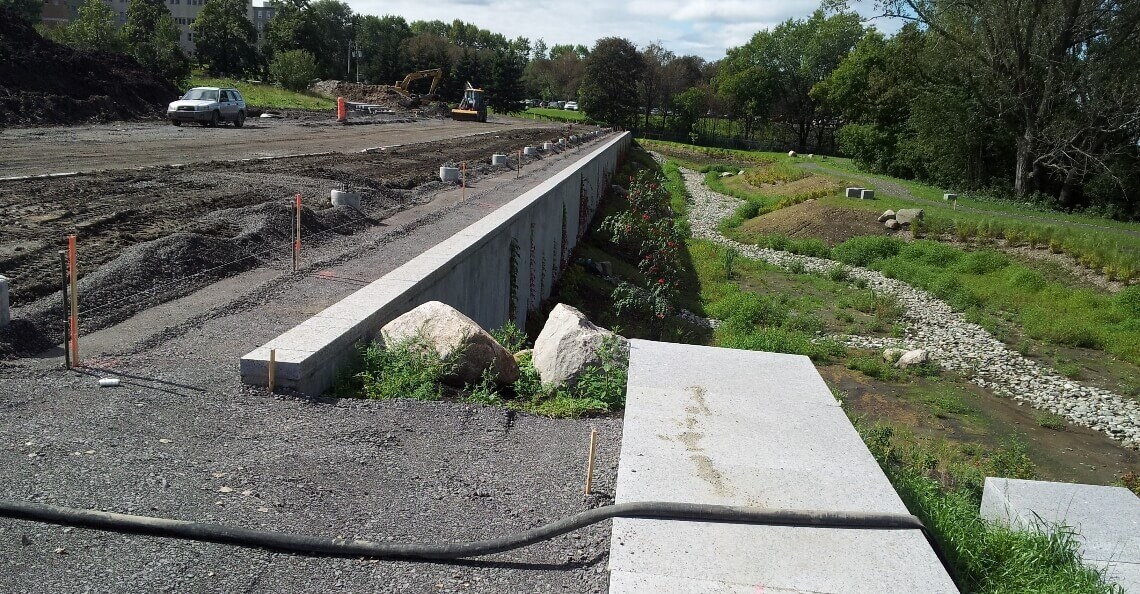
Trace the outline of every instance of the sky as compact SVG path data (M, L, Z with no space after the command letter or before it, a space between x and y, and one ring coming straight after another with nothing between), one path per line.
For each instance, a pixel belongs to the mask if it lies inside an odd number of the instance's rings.
M622 2L606 0L346 0L355 13L382 16L388 14L402 16L409 22L420 20L465 21L512 39L522 36L534 41L543 38L548 47L557 44L581 44L591 47L598 38L613 36L628 38L640 48L656 41L676 55L697 55L710 61L722 58L728 48L743 45L759 30L770 28L790 18L807 18L819 5L819 0L634 0ZM868 17L874 14L874 1L857 0L849 3L859 13ZM888 34L893 33L900 25L878 19L872 21L878 30Z

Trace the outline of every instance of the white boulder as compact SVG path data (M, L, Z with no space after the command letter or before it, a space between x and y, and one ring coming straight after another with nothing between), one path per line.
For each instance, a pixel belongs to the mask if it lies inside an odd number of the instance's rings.
M895 219L889 219L884 222L884 226L888 229L893 230L897 230L901 228L900 223Z
M915 350L911 350L901 355L895 363L895 368L904 369L912 365L916 365L928 362L930 359L929 353L924 349L917 349Z
M885 222L896 217L896 212L892 210L888 210L881 214L878 218L878 222Z
M420 338L442 358L458 356L458 362L453 375L448 378L449 383L466 384L480 381L483 371L488 368L494 368L498 384L510 384L518 379L519 369L513 355L475 322L454 308L439 301L430 301L419 306L386 324L380 331L386 345Z
M915 220L920 220L924 218L924 213L923 209L900 209L896 214L896 219L902 226L910 225Z
M582 312L568 305L558 303L551 312L546 323L535 342L533 360L542 382L569 387L573 386L586 369L600 363L598 352L604 340L616 334L592 324ZM617 336L623 349L628 349L628 340Z
M888 348L883 351L883 360L888 363L894 364L907 352L906 349L891 347L893 348Z

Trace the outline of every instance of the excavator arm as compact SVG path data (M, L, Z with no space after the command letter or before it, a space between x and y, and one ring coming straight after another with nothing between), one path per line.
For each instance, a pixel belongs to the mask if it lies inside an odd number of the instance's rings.
M435 97L439 85L443 77L442 69L437 68L414 72L409 74L401 81L396 82L395 87L405 93L409 93L409 85L413 82L422 78L433 77L430 89L428 93L421 96L424 98L431 99Z

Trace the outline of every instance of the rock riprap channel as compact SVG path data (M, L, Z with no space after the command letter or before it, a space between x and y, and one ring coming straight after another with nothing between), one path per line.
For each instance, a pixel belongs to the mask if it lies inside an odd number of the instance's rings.
M721 235L717 229L719 222L731 214L742 203L738 199L715 192L704 185L703 174L682 169L689 196L689 220L693 235L736 250L746 256L786 268L802 266L805 271L823 273L841 265L851 279L863 279L872 290L893 296L904 309L905 338L902 342L909 348L925 348L942 367L961 373L972 382L996 394L1029 403L1036 408L1060 414L1071 422L1103 432L1132 449L1140 449L1140 405L1112 392L1070 380L1008 348L983 328L968 321L944 302L923 291L869 269L842 264L833 260L799 255L736 242ZM844 343L865 348L897 345L856 337L842 337Z

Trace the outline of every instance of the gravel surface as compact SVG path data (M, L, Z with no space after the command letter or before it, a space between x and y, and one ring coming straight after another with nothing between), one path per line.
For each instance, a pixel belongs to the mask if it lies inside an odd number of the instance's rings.
M240 384L236 366L241 355L459 230L546 177L573 153L545 158L516 182L511 175L485 178L460 201L456 190L397 214L380 226L328 243L308 257L304 272L291 276L273 268L259 268L224 279L202 291L150 309L81 340L86 371L61 371L57 353L0 363L0 497L87 508L321 536L416 542L478 539L514 533L612 501L621 436L621 419L550 420L461 402L365 401L273 396ZM528 548L465 563L423 563L305 557L229 546L103 532L0 519L0 592L604 592L608 583L608 522ZM600 431L594 497L581 495L590 428ZM99 389L97 377L121 377L123 387Z
M941 366L963 373L970 381L997 394L1026 402L1037 408L1054 412L1077 424L1103 432L1131 449L1140 449L1140 405L1115 393L1070 380L1008 348L981 327L968 321L944 302L923 291L869 269L841 264L836 261L793 254L740 243L724 237L717 230L717 223L732 213L740 203L738 199L714 192L705 186L703 174L683 169L684 180L690 195L689 219L694 236L736 249L742 254L786 268L798 261L807 271L824 273L841 265L852 279L862 278L875 291L893 295L906 310L902 320L906 325L904 344L909 348L926 348ZM885 348L899 343L841 336L847 344L864 348Z

